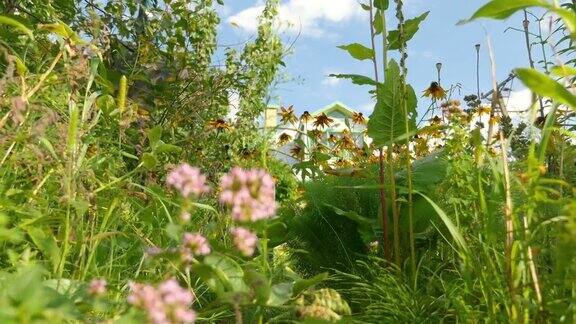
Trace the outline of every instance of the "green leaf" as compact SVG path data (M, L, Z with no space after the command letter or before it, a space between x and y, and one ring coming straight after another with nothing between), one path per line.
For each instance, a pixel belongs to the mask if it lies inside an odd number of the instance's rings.
M34 38L32 31L23 24L16 20L3 15L0 15L0 24L8 25L13 27L19 30L31 38Z
M548 76L533 69L527 68L518 68L514 72L522 82L534 92L541 96L550 98L560 103L568 105L574 110L576 110L576 96L572 94L562 85Z
M373 59L375 55L374 51L372 49L365 47L365 46L358 43L353 43L351 44L338 46L338 48L345 50L354 58L358 60L360 60Z
M29 227L25 229L27 233L40 252L41 252L49 259L52 264L52 269L55 271L59 265L61 256L61 252L59 248L53 235L49 235L41 229L37 227Z
M570 66L564 65L562 66L556 66L552 67L550 71L553 75L561 77L567 77L576 76L576 68Z
M18 73L18 75L23 77L27 75L28 70L26 66L23 62L18 56L14 55L13 56L14 60L16 64L16 69Z
M239 264L229 257L216 253L212 253L204 258L203 262L192 266L192 270L202 278L202 279L211 290L221 296L226 292L247 292L248 288L243 279L245 274Z
M551 11L563 19L566 26L571 33L574 39L576 36L576 14L574 11L559 7L546 0L492 0L483 6L474 13L471 18L459 22L458 24L463 24L479 18L506 19L518 11L531 7L541 7Z
M376 7L378 9L383 11L388 9L389 5L389 0L374 0L374 7Z
M377 100L375 108L368 122L368 135L373 139L375 147L381 147L400 137L407 132L406 128L404 111L400 106L402 93L400 89L401 87L400 70L398 64L392 59L387 67L385 83L377 89ZM413 88L407 85L405 102L409 116L409 132L416 128L415 118L416 112L417 98Z
M157 166L159 162L155 155L152 153L147 152L143 154L142 158L142 162L144 167L149 170L153 169Z
M483 6L475 12L469 20L473 20L479 18L484 18L503 19L507 18L513 14L518 11L526 8L535 6L550 7L550 3L544 0L492 0Z
M413 38L413 37L419 29L420 23L425 20L429 13L429 10L421 15L412 19L406 20L404 24L404 41L407 42ZM390 50L396 50L400 48L399 35L399 30L392 30L387 34L388 48Z
M412 185L415 190L433 192L438 185L445 179L447 170L449 164L446 159L441 156L441 153L437 152L416 160L413 162L412 169ZM405 185L407 182L407 175L406 170L401 170L396 175L398 185Z
M159 141L157 146L155 146L154 151L156 153L180 153L182 149L178 146L172 144L168 144L161 141Z
M148 131L148 137L150 145L153 146L160 141L162 136L163 130L161 126L155 126Z
M265 305L270 297L271 291L271 287L269 279L265 276L253 270L247 270L244 277L245 282L249 285L253 292L256 300L257 304L261 305Z
M567 28L571 33L571 37L575 38L576 32L576 12L573 10L569 10L562 8L557 7L553 7L551 10L556 14L562 18Z
M292 293L294 284L294 282L287 282L283 283L280 283L272 286L271 294L267 304L270 306L281 306L287 302L292 297Z
M375 15L373 23L375 34L378 35L382 33L384 28L383 22L382 11L378 9Z
M200 203L192 202L190 204L195 207L201 209L212 212L216 214L218 214L218 212L215 208L210 205Z
M331 74L328 76L343 79L349 79L351 80L353 84L360 85L368 85L375 86L379 84L374 80L369 77L361 75L353 74Z
M347 218L353 221L357 224L357 230L364 243L368 244L375 240L375 236L376 231L380 229L380 223L378 219L374 219L365 217L360 215L354 211L345 211L340 209L335 206L325 203L325 205L333 209L336 214Z
M425 195L417 191L414 192L418 194L424 198L433 208L441 219L451 235L454 240L458 245L461 250L456 252L463 252L469 253L470 251L464 238L460 232L457 226L453 223L449 217L435 202Z
M293 287L292 293L294 298L295 297L299 295L299 294L309 288L310 288L327 279L329 275L326 271L317 275L311 278L307 279L303 279L296 281Z

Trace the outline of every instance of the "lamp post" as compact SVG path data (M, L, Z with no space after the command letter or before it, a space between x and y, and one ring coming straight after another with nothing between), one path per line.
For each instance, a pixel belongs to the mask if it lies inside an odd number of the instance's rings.
M479 100L480 98L480 88L479 90L480 85L479 68L479 54L481 45L480 44L476 44L475 46L476 52L476 74L477 92L477 96Z

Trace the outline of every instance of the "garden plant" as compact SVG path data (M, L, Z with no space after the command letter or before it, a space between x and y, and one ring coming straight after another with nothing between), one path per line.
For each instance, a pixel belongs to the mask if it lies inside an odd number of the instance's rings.
M576 323L576 1L536 0L484 0L475 12L463 13L459 26L482 19L501 20L520 15L525 22L515 31L525 40L528 60L514 69L507 80L496 80L496 59L489 36L483 45L490 52L490 84L477 84L477 93L460 95L458 85L444 85L439 76L427 89L417 89L408 83L411 42L432 11L410 17L403 0L358 0L358 7L364 18L367 41L334 46L370 66L371 74L333 73L330 77L351 82L375 100L369 116L356 112L346 121L348 129L365 128L360 145L358 135L347 130L336 136L324 132L335 121L326 114L297 113L293 106L278 107L279 123L270 129L262 124L275 88L280 84L292 47L279 35L280 0L263 0L255 35L243 44L222 45L218 39L225 0L4 0L0 2L0 323L549 323ZM508 109L503 96L514 79L532 92L526 120L518 121Z

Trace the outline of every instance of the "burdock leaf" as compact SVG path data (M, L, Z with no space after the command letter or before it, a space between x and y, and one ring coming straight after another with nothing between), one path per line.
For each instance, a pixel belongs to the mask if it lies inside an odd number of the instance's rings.
M373 50L365 46L358 43L353 43L351 44L338 46L338 48L345 50L354 58L358 60L360 60L373 59L375 54Z
M520 80L529 88L536 93L541 96L550 98L560 103L568 105L574 110L576 110L576 96L571 93L561 84L544 74L533 69L527 68L519 68L514 71L515 73Z
M516 12L523 9L536 6L550 7L550 4L544 0L492 0L476 11L470 18L459 21L457 25L465 24L479 18L490 18L502 20L507 18Z
M429 13L429 10L421 15L412 19L406 20L404 24L404 41L409 42L407 41L411 40L416 33L419 29L420 23L425 20ZM387 34L388 48L390 50L396 50L400 48L399 35L399 30L392 30Z
M408 129L406 129L406 118L404 110L401 106L402 99L401 86L400 69L397 63L393 59L389 63L384 84L377 89L377 101L373 112L368 123L368 134L373 140L376 147L387 145L393 142L416 128L415 119L415 111L417 104L417 97L412 87L406 85L405 103L409 116Z
M374 80L366 76L354 74L331 74L328 76L343 79L349 79L351 80L353 84L360 85L369 85L376 86L378 83Z

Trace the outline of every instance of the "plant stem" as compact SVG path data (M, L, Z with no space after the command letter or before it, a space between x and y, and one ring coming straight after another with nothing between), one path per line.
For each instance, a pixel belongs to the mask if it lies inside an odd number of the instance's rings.
M502 158L504 178L505 198L505 209L504 207L505 217L506 236L505 245L505 253L506 271L508 279L509 291L514 304L515 296L515 289L512 270L512 249L514 241L514 227L513 210L510 180L510 175L508 165L507 148L503 131L499 131L499 135L502 153Z
M523 10L524 14L523 27L525 38L525 43L527 51L529 62L530 67L533 69L535 68L534 61L532 56L531 49L529 33L529 21L527 15L527 11ZM544 118L544 107L543 102L541 97L532 92L532 102L536 102L536 98L538 98L540 109L539 108L540 117Z
M401 89L400 95L400 105L403 109L405 121L405 132L410 133L410 117L408 111L406 98L407 96L407 90L406 83L407 73L406 60L408 56L406 49L406 43L404 25L403 2L402 0L395 0L396 4L396 16L398 20L398 33L400 48L399 47L400 55L401 79L400 85ZM416 276L416 264L415 241L413 221L413 194L412 171L410 147L410 138L406 136L406 155L405 159L406 167L408 194L408 210L409 230L410 252L410 261L412 276L415 280Z
M388 175L391 187L390 188L393 223L393 234L394 260L396 265L400 268L401 264L400 237L399 230L399 218L398 207L396 201L397 194L396 193L396 184L394 176L394 162L392 158L392 149L390 145L387 150L386 159L386 164L389 170ZM383 63L383 82L385 81L387 68L388 56L387 28L385 11L381 13L382 20L382 31Z
M383 247L385 259L391 261L390 241L389 238L388 213L387 200L385 188L385 178L384 159L383 148L379 148L379 183L380 187L379 191L382 222L383 238ZM376 53L375 38L376 34L373 22L374 18L374 10L373 1L370 1L369 6L370 26L371 46L374 53L372 59L375 81L379 83L378 65L375 53ZM376 86L376 90L378 91L378 86ZM381 16L385 16L383 12Z

